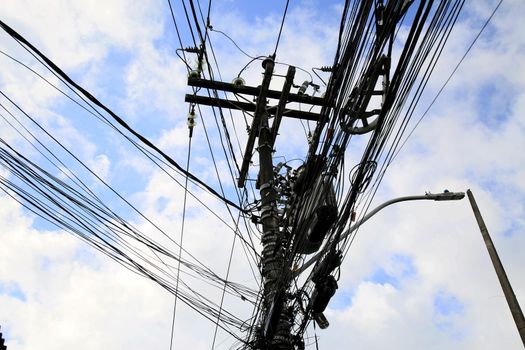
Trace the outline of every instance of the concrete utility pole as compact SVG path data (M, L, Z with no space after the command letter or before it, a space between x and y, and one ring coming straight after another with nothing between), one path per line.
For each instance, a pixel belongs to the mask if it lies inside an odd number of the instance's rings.
M321 114L287 108L287 103L294 102L314 106L323 106L327 103L324 98L306 95L304 91L296 93L290 93L295 75L295 67L289 66L281 91L269 89L275 64L272 57L268 57L262 63L264 70L263 81L259 87L246 86L235 81L231 83L203 79L191 75L188 79L188 85L203 88L257 97L255 103L201 96L195 94L187 94L185 100L191 103L254 112L254 117L250 128L237 184L241 188L245 186L249 168L258 137L259 171L257 182L261 197L260 223L262 224L262 256L261 260L262 280L262 305L254 338L250 339L251 349L262 350L288 350L294 347L291 331L293 314L289 309L287 297L292 274L282 275L290 270L285 261L285 251L281 229L280 215L277 210L277 193L272 159L273 147L279 131L282 118L290 118L315 121L321 120ZM268 100L274 100L274 105L268 105ZM268 122L272 116L273 120L271 127Z
M316 121L322 119L320 114L285 108L288 102L295 102L315 106L323 106L327 103L324 98L311 96L303 93L290 93L295 75L295 67L289 66L281 92L269 88L275 64L272 57L268 57L262 62L264 73L262 84L257 87L202 79L198 77L189 77L187 85L245 95L256 96L256 104L239 101L187 94L185 98L186 102L254 112L254 117L250 129L238 180L237 187L244 187L257 138L258 138L259 172L257 182L260 192L261 199L260 222L262 226L262 251L261 266L263 283L262 288L262 306L254 339L250 339L252 349L260 350L288 350L293 348L291 332L293 314L288 310L287 295L292 275L283 275L283 271L290 271L286 264L280 218L277 208L277 195L272 155L282 117ZM276 105L268 106L267 99L279 100ZM273 115L273 124L269 125L269 117Z
M525 348L525 319L522 311L507 276L485 224L470 188L467 193L475 217L479 227L490 257L503 291L513 317L520 336Z
M263 81L257 102L253 124L259 123L258 133L259 137L258 150L260 167L258 181L260 185L261 205L261 221L263 230L262 243L263 312L266 316L265 325L262 331L263 343L271 349L291 349L290 329L291 325L278 294L282 280L281 272L284 261L284 252L282 247L279 226L279 217L277 211L277 196L274 184L274 178L272 156L273 146L272 133L269 126L266 108L266 96L274 66L273 60L269 58L262 62L265 69ZM256 133L256 129L252 128L251 132ZM275 324L271 323L271 319L275 319Z

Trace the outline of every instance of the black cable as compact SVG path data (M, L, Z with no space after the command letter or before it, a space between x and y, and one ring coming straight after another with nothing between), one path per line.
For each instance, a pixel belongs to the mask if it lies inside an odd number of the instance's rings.
M6 95L0 90L0 95L4 96L4 97L18 109L29 119L38 127L49 137L55 142L74 159L83 167L95 177L99 181L103 184L112 192L123 201L132 209L143 218L151 224L160 232L174 243L177 244L174 240L171 239L168 235L141 212L112 187L97 174L95 173L68 149L62 144L45 129L35 119L31 117L24 111L13 101ZM192 256L189 252L185 251L188 254L197 261L199 260ZM19 153L18 157L22 157ZM203 267L206 265L201 263Z
M219 33L223 35L231 41L238 50L246 56L252 59L255 59L255 56L250 55L243 50L231 37L222 31L215 29L212 27L209 28L210 31Z
M504 0L500 0L475 37L471 43L446 80L432 100L407 136L402 143L393 157L392 161L395 159L415 130L426 116L441 94L461 65L489 23L499 8L503 1Z
M272 56L275 60L276 54L280 40L284 23L286 16L288 8L289 2L289 0L287 0L280 27L277 39L276 44L273 55Z
M222 108L218 105L218 112L228 147L232 160L236 167L237 172L239 172L239 168L232 145L230 135L225 120ZM253 274L252 263L251 265L250 256L257 263L256 259L252 255L247 252L254 253L260 258L254 248L254 244L251 235L248 234L251 244L247 242L241 234L238 235L241 239L242 247L246 255L250 268ZM227 162L232 181L235 186L235 178L229 160L228 154L224 145L222 135L217 116L214 107L212 110L220 138L221 145ZM203 125L210 152L219 183L222 195L224 195L224 190L222 184L221 178L219 175L212 146L208 134L206 124L203 117ZM219 79L222 80L220 69L211 40L208 36L208 47L211 51L213 59L219 75ZM211 80L215 80L213 76L213 70L208 59L207 50L204 48L204 56L207 62L209 75ZM243 198L247 197L246 189L241 195L236 186L235 188L237 193L239 202L244 203ZM226 208L235 225L235 231L238 231L238 223L239 217L235 220L231 211L227 206ZM213 89L210 94L210 89L207 90L211 98L211 93L216 98L218 98L218 94L217 90ZM204 19L200 5L198 1L200 16L204 23ZM235 126L231 109L229 109L230 116L231 117L235 132ZM242 219L247 227L246 217L242 216ZM246 247L251 248L251 250L246 251ZM209 25L209 19L205 22ZM199 111L202 113L199 106Z
M189 0L191 10L193 18L199 37L202 49L205 50L205 37L202 32L197 16L196 11L193 0ZM183 0L183 4L184 4L184 0Z
M412 108L418 103L420 95L424 88L454 24L463 2L455 1L451 9L450 1L439 3L435 14L431 15L432 19L428 25L426 19L432 6L432 2L420 5L418 12L410 17L413 22L404 49L389 87L387 99L383 108L389 111L379 115L381 122L370 138L361 162L373 162L382 164L379 179L383 176L388 159L409 119ZM342 156L334 157L330 154L336 146L344 150L351 138L334 122L339 114L344 112L343 108L351 95L352 89L362 78L366 78L370 60L374 61L384 47L382 43L370 40L369 30L358 29L360 23L364 24L367 11L363 11L367 2L354 2L354 6L351 10L348 1L345 12L354 28L346 30L342 20L338 53L334 65L335 69L329 80L326 97L334 109L326 108L321 112L331 116L329 123L333 135L329 138L325 136L325 141L321 144L324 155L330 156L326 169L338 168L344 158ZM349 215L362 200L363 181L371 181L371 174L366 175L365 166L359 172L361 176L356 175L354 183L343 203L339 204L342 211L338 221L328 236L328 242L338 242L338 233L346 226ZM394 128L419 73L426 66L426 70L409 107L409 112L401 121L401 128L395 133L393 146L389 148L387 142L393 134ZM365 202L372 198L380 183L375 181L368 192ZM300 334L309 320L307 316L298 331ZM303 286L304 290L311 290L312 286L308 282ZM319 124L316 130L316 138L321 136ZM321 251L334 246L327 243ZM310 149L312 154L316 147L315 143ZM392 25L390 31L398 32ZM399 16L404 19L405 12ZM397 2L388 2L396 6ZM430 57L429 63L425 63L428 57ZM340 67L345 67L343 72Z
M144 273L145 273L149 276L154 280L155 280L165 287L168 287L161 281L160 281L155 277L142 268L141 266L136 264L133 260L129 260L134 266ZM122 255L125 257L127 256L122 254L124 253L114 248L117 253L117 254ZM186 301L192 304L197 301L194 300L194 301L186 299ZM71 231L72 229L70 226L68 230ZM192 305L188 305L191 307L196 308ZM74 232L75 232L74 228L73 231ZM195 293L195 291L192 292ZM130 258L125 258L128 259Z
M244 210L238 205L223 197L212 188L194 175L190 173L185 173L184 169L174 160L166 154L145 137L130 127L126 122L87 91L75 82L65 73L49 59L24 38L10 27L0 20L0 26L10 35L16 40L20 42L38 55L41 59L64 79L73 86L92 102L110 115L117 123L150 148L154 150L158 153L171 165L186 175L195 182L201 185L218 198L237 209L244 212Z
M142 242L146 244L151 247L150 243L146 243L148 242L144 241L144 238L141 238L141 242ZM164 251L161 252L164 254L170 254L164 250ZM118 221L123 222L122 219L119 219L117 218ZM129 227L127 224L126 227ZM208 275L211 276L215 276L213 275ZM190 256L192 255L188 253ZM201 271L201 273L203 272L205 271ZM20 155L17 156L21 157ZM97 175L95 174L94 174L95 176ZM61 185L64 186L64 184ZM160 230L161 232L163 231L161 230ZM152 224L155 226L153 223ZM145 236L140 236L143 237ZM215 278L217 277L212 277ZM160 249L159 251L161 251ZM196 261L198 261L197 259ZM193 269L195 269L194 267ZM140 212L139 213L140 215Z
M130 260L131 264L137 268L142 272L140 273L145 273L153 279L159 282L161 285L166 286L165 282L158 280L158 277L154 277L151 273L146 270L139 265L138 265L132 260ZM66 229L75 232L81 236L82 237L86 238L87 237L83 235L77 230L71 226L66 226ZM67 208L63 206L58 202L57 202L53 199L52 199L54 203L55 203L65 210L69 210ZM125 256L123 252L119 250L115 250L116 254L122 255ZM60 224L60 222L64 223L63 219L58 219L60 220L59 222L55 221L55 223L59 224L59 226L64 226ZM92 227L97 227L97 225L90 224L89 226ZM39 192L46 195L47 197L47 191L45 192ZM91 230L89 228L84 226L84 228L90 230L91 233ZM111 253L106 251L105 253L108 254L112 255ZM95 242L91 241L90 243L92 244L96 244ZM106 241L105 240L106 244L110 244L110 243ZM72 217L78 217L80 216L76 215ZM29 202L31 199L27 198ZM68 198L72 198L70 197L66 195L67 197ZM111 249L116 249L115 247ZM99 237L101 236L96 236Z

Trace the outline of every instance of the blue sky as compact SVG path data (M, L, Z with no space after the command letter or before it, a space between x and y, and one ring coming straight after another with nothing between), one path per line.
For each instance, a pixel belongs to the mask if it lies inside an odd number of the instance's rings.
M520 342L466 199L459 202L404 203L385 209L360 230L342 267L339 290L326 313L331 325L327 330L317 330L321 348L381 349L387 347L409 349L520 349ZM525 258L522 252L525 241L525 152L525 25L521 18L525 10L523 2L506 0L446 88L390 168L375 200L377 204L396 196L472 188L521 305L525 304ZM173 296L157 285L122 268L75 237L42 222L5 195L0 195L0 321L9 349L116 349L169 348ZM187 138L185 93L189 93L184 65L173 52L178 47L167 1L72 1L54 0L43 3L5 0L0 5L1 19L24 35L81 84L180 163L186 160ZM40 120L90 167L175 238L180 232L183 190L144 159L134 148L23 68L1 55L0 88ZM332 64L342 3L337 1L321 2L291 1L276 60L308 69ZM213 0L210 18L214 29L225 32L252 56L272 53L285 2ZM184 247L225 275L232 232L189 197ZM451 72L498 1L468 1L414 118L419 117ZM219 181L212 164L203 124L209 129L220 178L230 199L236 197L209 108L199 113L193 141L190 169L218 189ZM210 349L214 326L182 305L177 315L175 333L176 348ZM223 81L231 81L249 60L219 32L210 33ZM284 120L277 152L289 159L303 157L307 138L299 122ZM159 234L69 158L68 162L115 210L154 237ZM236 247L231 279L250 286L255 285L241 247ZM4 34L0 34L0 48L49 77L46 71ZM47 164L0 120L0 135L40 164ZM250 86L259 84L261 67L256 61L242 75ZM234 140L234 149L243 148L246 137L242 116L234 115L239 141ZM221 217L230 217L220 202L192 187ZM236 300L226 300L226 307L248 319L252 310ZM228 349L234 342L220 331L216 349ZM357 161L362 141L350 147L348 164ZM178 1L175 5L176 18L184 18ZM205 290L212 299L219 300L221 294ZM57 152L64 154L49 140L38 134ZM299 70L297 81L307 79L307 74ZM190 46L187 33L183 31L184 44ZM278 73L284 73L287 67L277 65Z

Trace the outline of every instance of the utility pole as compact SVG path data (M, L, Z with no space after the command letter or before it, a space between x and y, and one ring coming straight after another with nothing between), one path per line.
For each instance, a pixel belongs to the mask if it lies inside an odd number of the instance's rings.
M469 189L467 193L473 212L481 232L482 236L490 257L511 312L520 336L525 348L525 319L522 311L516 297L497 252L492 240L487 229L471 190Z
M286 274L290 269L286 264L283 231L281 217L277 209L277 201L278 195L272 158L274 145L278 134L281 121L283 117L315 121L319 121L322 117L317 113L308 112L285 108L288 102L294 102L316 106L325 106L325 98L310 96L302 92L290 94L295 74L295 67L289 65L282 90L278 91L269 89L275 65L273 58L268 56L262 63L264 70L263 80L260 86L253 87L203 79L199 77L188 77L188 85L192 86L254 96L256 100L254 104L245 102L187 94L185 98L186 102L254 112L253 119L249 132L237 185L242 188L245 184L255 145L258 137L259 171L257 182L261 199L260 217L259 221L262 226L262 255L261 259L262 281L262 303L261 312L253 339L249 340L255 350L288 350L293 348L291 332L293 314L289 309L287 295L292 273ZM268 99L279 99L276 104L268 107ZM273 116L273 124L269 125L270 116Z
M273 149L272 134L268 121L268 115L266 111L266 95L274 66L273 60L269 58L262 62L265 69L264 77L257 103L252 129L252 133L256 132L255 128L259 122L259 139L258 148L260 168L258 182L260 184L262 236L262 261L263 293L263 314L266 318L262 335L259 331L258 336L263 338L261 344L264 348L275 349L290 349L290 322L283 307L283 302L279 296L280 282L282 283L281 273L284 262L284 252L282 247L279 226L279 217L277 211L277 195L274 184L274 180L272 156ZM247 152L251 144L247 143Z

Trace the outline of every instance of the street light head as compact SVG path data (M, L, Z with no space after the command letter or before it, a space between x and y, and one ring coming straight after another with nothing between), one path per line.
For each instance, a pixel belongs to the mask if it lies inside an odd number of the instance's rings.
M439 201L457 200L461 200L465 197L465 193L463 192L451 192L447 190L446 189L443 193L435 194L432 195L435 196L434 200Z

